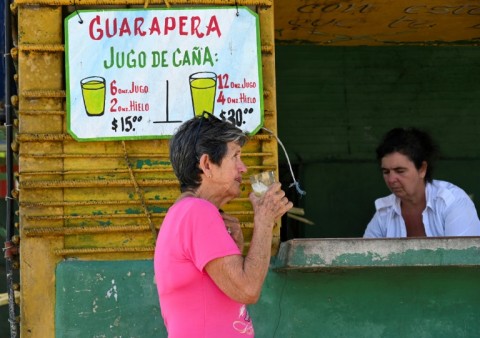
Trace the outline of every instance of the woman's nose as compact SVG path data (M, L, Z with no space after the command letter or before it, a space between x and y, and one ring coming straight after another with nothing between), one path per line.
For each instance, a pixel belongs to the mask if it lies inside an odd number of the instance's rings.
M397 177L396 177L395 173L387 173L389 174L385 174L385 180L388 182L386 183L391 183L395 181L396 181Z
M240 160L239 169L239 170L241 173L245 173L247 172L247 168L245 164L244 164L242 160Z

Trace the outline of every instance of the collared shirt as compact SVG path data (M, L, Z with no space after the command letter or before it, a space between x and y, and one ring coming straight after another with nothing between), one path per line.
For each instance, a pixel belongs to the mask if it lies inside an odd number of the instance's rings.
M474 204L469 196L460 188L448 182L436 180L426 184L426 207L422 214L423 223L427 237L458 236L480 236L480 221L476 210ZM380 238L407 237L406 227L401 212L400 199L393 194L386 197L380 198L375 201L376 213L366 228L363 238Z

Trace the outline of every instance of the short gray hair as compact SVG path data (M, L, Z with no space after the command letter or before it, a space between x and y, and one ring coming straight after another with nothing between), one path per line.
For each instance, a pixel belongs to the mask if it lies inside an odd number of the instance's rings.
M198 165L200 157L206 153L214 164L220 165L227 152L227 143L234 142L242 147L248 139L247 135L241 130L229 122L221 120L210 114L205 114L200 117L196 117L186 121L181 125L171 139L169 144L170 150L170 159L174 172L180 183L180 189L182 192L189 191L194 191L200 186L201 182L200 175L202 172Z

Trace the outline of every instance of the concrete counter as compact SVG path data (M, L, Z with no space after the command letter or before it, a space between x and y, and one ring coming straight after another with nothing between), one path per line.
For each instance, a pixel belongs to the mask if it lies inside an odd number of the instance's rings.
M277 271L288 270L312 270L325 268L366 267L398 267L421 266L480 266L480 237L450 237L449 238L395 239L359 239L355 238L321 239L295 239L282 243L278 254L273 260L273 269Z
M267 277L260 302L250 307L256 326L257 337L293 337L400 338L479 337L480 323L478 316L480 305L480 238L380 239L334 239L295 239L282 243L278 255L272 259L271 270Z

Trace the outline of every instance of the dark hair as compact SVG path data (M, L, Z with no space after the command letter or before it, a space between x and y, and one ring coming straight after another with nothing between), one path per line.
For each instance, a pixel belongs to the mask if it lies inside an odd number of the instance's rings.
M385 134L383 139L376 150L377 160L381 161L383 157L394 152L398 152L408 157L414 164L417 169L420 169L424 160L427 164L427 169L425 177L425 181L430 182L432 181L433 163L438 154L438 147L427 132L414 128L394 128Z
M247 140L247 135L241 130L229 122L223 121L210 114L204 113L202 116L193 118L184 122L178 129L171 139L169 144L170 152L170 159L174 172L180 183L180 188L182 192L190 190L194 191L200 186L201 182L200 175L202 172L198 165L201 154L207 154L213 163L220 165L227 152L227 143L234 142L241 146L245 144Z

